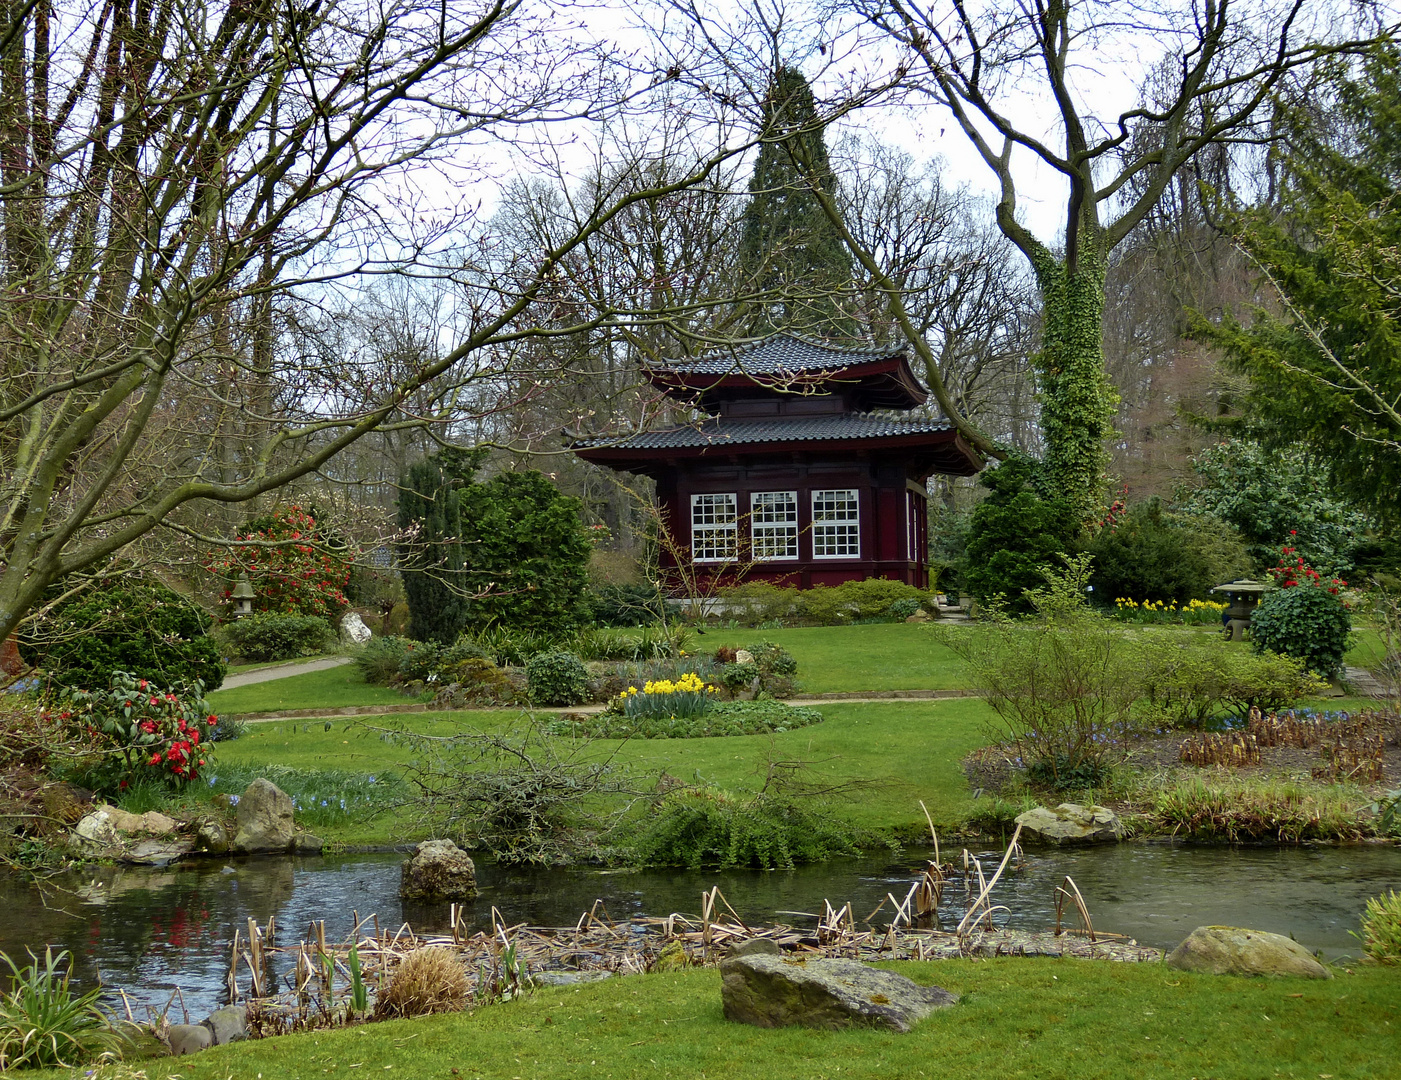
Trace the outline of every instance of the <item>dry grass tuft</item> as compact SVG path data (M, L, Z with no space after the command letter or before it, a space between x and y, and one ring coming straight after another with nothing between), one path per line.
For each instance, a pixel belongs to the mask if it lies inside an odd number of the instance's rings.
M449 950L440 946L415 949L400 964L390 979L387 987L379 996L374 1009L374 1019L405 1018L462 1010L466 1007L469 991L467 974L460 960Z

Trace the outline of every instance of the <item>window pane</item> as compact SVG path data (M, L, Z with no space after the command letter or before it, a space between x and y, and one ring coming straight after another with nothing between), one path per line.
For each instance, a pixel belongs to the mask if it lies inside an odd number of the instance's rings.
M798 555L797 491L753 493L751 497L751 540L754 558L761 561L768 560L797 559Z
M813 552L815 558L846 558L859 557L860 549L858 493L856 489L813 490Z
M692 495L692 560L697 561L731 561L736 556L736 537L737 499L734 493Z

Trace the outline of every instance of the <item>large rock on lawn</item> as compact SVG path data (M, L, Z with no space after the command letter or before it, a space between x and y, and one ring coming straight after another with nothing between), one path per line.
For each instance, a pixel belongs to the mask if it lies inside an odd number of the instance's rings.
M355 645L362 645L371 640L372 633L359 614L352 611L345 614L342 618L340 624L341 635Z
M294 812L291 798L265 778L258 778L252 782L240 797L236 809L237 830L232 845L234 851L242 853L286 852L294 837Z
M1306 948L1290 938L1272 933L1233 927L1205 926L1194 930L1165 960L1169 966L1182 970L1206 973L1251 976L1288 976L1327 979L1333 976Z
M414 855L402 864L399 895L402 899L423 902L461 901L475 898L477 894L474 862L452 840L430 840L419 844Z
M873 968L852 959L820 958L803 961L761 954L727 958L721 965L723 1010L728 1020L769 1028L793 1026L832 1030L858 1026L906 1032L935 1009L954 1004L958 997L938 987L921 987L903 975Z
M1063 803L1053 809L1038 806L1021 814L1015 820L1025 832L1040 840L1058 845L1118 841L1125 830L1116 813L1105 807Z

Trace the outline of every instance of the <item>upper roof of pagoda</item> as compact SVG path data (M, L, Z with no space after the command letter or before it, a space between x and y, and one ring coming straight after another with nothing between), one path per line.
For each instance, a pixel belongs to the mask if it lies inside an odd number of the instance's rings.
M728 404L759 399L829 396L840 411L863 412L875 409L910 409L925 402L927 394L911 370L907 345L873 349L838 347L782 332L746 346L712 352L693 359L649 366L645 374L655 386L672 396L710 412L725 412Z

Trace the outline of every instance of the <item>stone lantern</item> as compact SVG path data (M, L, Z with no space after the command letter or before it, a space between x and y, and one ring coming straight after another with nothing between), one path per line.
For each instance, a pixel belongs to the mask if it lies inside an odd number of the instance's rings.
M231 598L235 603L233 617L238 618L252 614L252 603L255 593L247 575L242 575L231 593Z
M1233 582L1213 587L1210 592L1224 594L1228 605L1225 615L1225 640L1243 640L1245 632L1249 627L1253 610L1258 606L1262 594L1272 586L1250 579L1239 579Z

